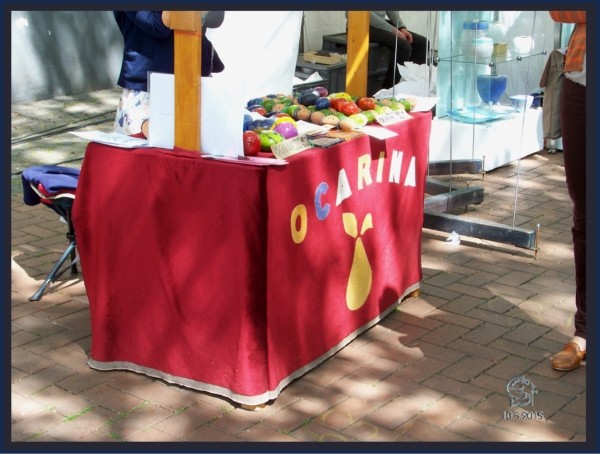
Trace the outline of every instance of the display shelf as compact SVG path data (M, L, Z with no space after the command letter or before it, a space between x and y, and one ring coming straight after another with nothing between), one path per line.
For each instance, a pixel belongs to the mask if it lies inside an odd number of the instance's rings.
M518 116L511 113L510 95L526 95L536 91L547 54L546 36L547 26L545 22L551 21L548 12L526 11L441 11L438 15L439 42L437 60L437 94L440 99L436 107L436 124L432 130L430 162L450 161L458 155L460 159L485 160L484 170L492 170L491 165L502 166L514 160L542 150L544 146L541 113L533 109L525 115ZM477 86L477 77L501 75L506 79L506 87L491 114L484 114L480 108L483 102ZM491 135L490 128L502 131L503 136L497 138L503 146L490 146L487 139ZM504 52L500 54L490 53L492 43L496 46L503 46ZM531 47L524 49L518 47L519 42L529 42ZM524 142L512 139L524 137Z
M525 111L517 111L512 108L510 95L528 95L537 90L546 57L546 22L551 21L547 12L526 11L442 11L438 13L439 44L435 63L437 67L437 95L440 99L437 105L430 140L430 175L450 175L454 172L480 172L484 173L505 165L542 150L544 146L541 108L530 108ZM426 211L425 226L437 230L460 233L531 249L537 249L537 229L518 229L513 226L497 225L482 225L477 221L466 217L449 215L444 208L434 204ZM470 204L469 197L480 188L466 188L458 201ZM477 84L485 78L491 85ZM450 186L448 195L459 189Z
M504 55L498 55L487 58L479 59L460 53L454 55L443 57L437 57L436 62L444 61L467 64L471 64L489 66L494 66L512 62L518 62L530 58L538 56L544 56L547 54L546 50L525 55L513 55L508 52Z

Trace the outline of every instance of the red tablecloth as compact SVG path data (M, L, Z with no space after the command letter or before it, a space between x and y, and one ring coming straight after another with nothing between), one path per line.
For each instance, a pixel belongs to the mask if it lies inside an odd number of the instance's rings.
M261 167L211 160L183 150L142 149L128 150L90 143L83 161L74 208L74 220L81 263L91 311L92 344L89 363L94 369L129 369L192 388L219 394L243 404L259 404L275 398L286 384L329 357L392 310L403 296L418 288L421 278L420 254L424 193L431 114L425 113L390 127L399 135L383 141L364 136L327 149L312 149L291 157L287 166Z

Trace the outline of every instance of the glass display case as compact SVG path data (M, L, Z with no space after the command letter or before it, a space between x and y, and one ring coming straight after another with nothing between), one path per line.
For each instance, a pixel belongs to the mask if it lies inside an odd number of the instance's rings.
M539 83L548 53L553 47L554 24L547 11L440 11L438 15L437 95L440 99L437 105L432 133L430 162L472 161L478 170L488 171L543 149L544 143Z
M424 226L434 230L458 233L535 250L537 253L539 225L534 229L517 227L514 222L518 208L519 165L516 169L513 225L480 222L466 213L459 215L449 214L454 209L480 203L484 200L483 188L468 185L473 178L463 174L481 174L478 178L484 178L483 173L519 160L544 148L540 80L548 55L555 45L555 24L547 11L440 11L437 15L438 34L437 73L437 102L430 140L428 191L426 202ZM437 209L438 198L447 202L447 208ZM450 182L433 177L446 175ZM462 174L458 179L454 174Z

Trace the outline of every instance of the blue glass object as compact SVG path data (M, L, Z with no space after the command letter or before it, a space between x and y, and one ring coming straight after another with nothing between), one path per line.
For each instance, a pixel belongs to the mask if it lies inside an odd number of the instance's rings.
M496 104L500 99L506 90L508 77L504 75L477 75L477 90L482 100L486 104Z

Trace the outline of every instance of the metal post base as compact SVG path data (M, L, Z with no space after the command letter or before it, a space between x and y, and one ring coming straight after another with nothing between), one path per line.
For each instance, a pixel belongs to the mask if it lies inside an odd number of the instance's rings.
M478 186L463 188L456 187L451 184L428 178L426 185L426 192L433 195L425 199L423 228L451 233L455 232L460 235L468 236L534 250L537 258L539 227L535 229L525 229L492 222L464 218L446 213L471 204L478 204L483 202L484 192L483 188Z
M433 230L451 233L453 231L460 235L477 238L534 250L537 250L537 231L508 226L508 225L478 220L471 220L462 218L459 216L443 213L430 213L426 212L424 218L424 227Z

